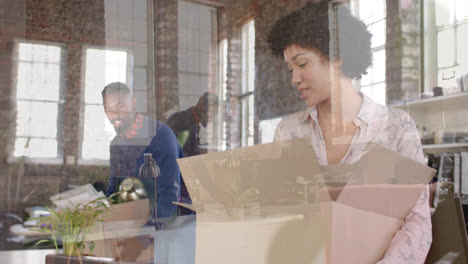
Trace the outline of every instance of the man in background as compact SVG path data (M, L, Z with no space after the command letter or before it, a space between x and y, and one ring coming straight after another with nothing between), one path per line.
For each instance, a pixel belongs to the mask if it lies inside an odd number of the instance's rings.
M200 125L206 127L208 123L213 120L216 114L218 105L218 97L214 94L206 92L198 100L197 104L185 110L175 113L168 118L165 122L172 130L183 147L184 157L187 157L206 153L206 150L200 148Z
M110 147L110 175L107 188L106 195L109 195L117 191L118 186L126 177L138 177L139 169L140 165L144 162L143 157L144 153L152 153L153 158L160 169L160 174L157 180L157 217L170 217L176 215L176 206L173 202L179 201L181 180L180 171L176 159L183 157L181 148L177 141L175 136L171 129L161 122L147 117L135 111L135 99L131 94L126 84L118 82L108 84L103 90L102 93L104 108L107 117L114 127L117 134L112 141ZM145 186L148 192L150 200L154 204L154 185L152 186Z

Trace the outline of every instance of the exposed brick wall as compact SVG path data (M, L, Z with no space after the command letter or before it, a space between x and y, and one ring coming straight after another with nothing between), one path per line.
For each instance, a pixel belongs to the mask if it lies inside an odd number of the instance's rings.
M307 1L302 0L288 1L274 1L274 3L264 0L259 5L255 16L256 46L256 54L255 58L256 64L255 99L256 113L258 120L268 119L295 112L306 107L296 90L292 85L290 81L290 76L288 72L283 59L272 55L266 40L271 29L275 22L283 16L288 14L294 10L301 8Z
M277 19L303 6L306 0L288 1L277 1L259 0L255 1L242 0L238 1L227 1L226 6L219 17L218 37L231 39L228 43L228 97L234 98L228 101L226 120L230 123L228 137L230 147L240 147L241 133L240 121L241 115L240 102L235 98L241 92L241 63L239 47L240 47L240 27L247 21L253 18L255 22L255 103L255 129L257 137L254 142L258 142L258 124L260 120L273 118L297 111L305 107L297 92L290 83L289 75L282 59L272 55L266 41L269 32Z
M24 38L25 28L25 5L23 1L0 0L0 35L0 91L2 96L0 96L0 188L5 191L0 193L0 213L7 209L11 209L14 205L12 203L8 204L8 198L13 196L16 189L10 188L14 179L11 175L11 170L7 163L8 154L11 149L11 136L14 131L16 123L16 115L13 107L14 105L12 100L13 92L11 88L13 71L12 65L14 48L13 41L16 38Z
M12 133L14 132L16 116L13 106L12 101L13 92L11 88L12 84L12 65L13 57L12 55L14 46L12 41L16 38L24 38L25 30L25 4L21 1L0 0L0 7L0 37L0 91L2 95L0 98L0 171L6 168L8 154L11 148L10 142ZM0 172L1 176L5 173Z
M7 164L6 159L11 151L14 140L16 115L15 110L15 79L14 48L15 40L37 41L60 44L67 56L62 65L64 82L61 93L65 103L59 110L58 136L63 148L63 155L78 155L80 126L80 111L82 70L82 51L84 45L105 45L104 1L36 0L15 1L3 0L0 3L0 69L2 80L0 87L2 94L0 106L0 110L2 121L0 127L0 145L5 147L0 150L0 185L7 188L9 192L4 192L0 197L0 211L7 207L11 211L22 211L21 200L29 194L29 201L34 201L38 204L45 201L37 201L38 196L44 198L44 194L49 191L57 192L59 187L62 191L66 184L76 182L76 179L70 179L94 168L93 167L28 164ZM34 189L41 184L47 184L48 181L53 181L57 188L40 188L31 194ZM11 122L2 122L8 118ZM15 197L18 190L20 197ZM107 168L100 168L108 172Z
M420 85L420 19L419 0L412 0L404 9L400 8L398 1L387 0L387 12L386 55L386 69L387 103L390 104L394 101L405 99L413 99L419 97Z
M39 40L62 44L66 55L65 65L64 80L65 88L62 92L65 102L63 108L64 112L62 118L58 118L64 123L59 123L58 127L63 129L63 156L70 155L77 156L80 142L80 112L82 70L82 56L84 45L105 45L104 0L99 0L91 2L84 1L54 0L26 0L26 39L31 40Z
M160 120L166 120L168 116L168 112L174 105L178 105L178 33L178 1L155 0L155 56L156 58L155 77L157 88L156 100L157 104L157 118Z

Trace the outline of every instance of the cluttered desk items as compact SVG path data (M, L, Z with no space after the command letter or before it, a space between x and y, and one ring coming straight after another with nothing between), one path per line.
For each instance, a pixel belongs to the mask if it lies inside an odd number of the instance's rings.
M138 237L150 244L155 228L144 226L150 218L149 205L148 199L134 200L129 202L111 205L112 197L105 197L102 192L98 192L89 184L52 196L51 200L56 207L46 209L50 213L33 219L36 223L36 227L31 232L47 233L49 237L38 242L38 244L50 241L55 245L58 253L61 244L61 254L57 254L47 258L50 263L59 263L57 258L65 256L79 258L84 255L90 255L100 259L86 260L92 263L101 263L104 258L115 260L119 253L119 247L115 246L116 239ZM144 254L136 261L145 261L153 258L153 246Z

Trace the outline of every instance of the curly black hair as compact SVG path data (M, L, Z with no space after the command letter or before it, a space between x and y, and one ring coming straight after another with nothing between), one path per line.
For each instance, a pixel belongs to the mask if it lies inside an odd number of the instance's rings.
M319 51L322 55L330 60L337 59L342 60L341 71L350 78L360 78L372 64L371 41L372 34L367 29L363 22L351 14L349 9L342 5L337 7L336 18L338 23L336 25L338 33L338 45L339 54L333 56L330 52L330 30L328 1L323 1L316 3L311 2L307 4L302 8L291 13L283 17L276 22L269 34L267 41L273 54L275 55L282 56L285 49L289 46L295 44L305 48L311 48Z

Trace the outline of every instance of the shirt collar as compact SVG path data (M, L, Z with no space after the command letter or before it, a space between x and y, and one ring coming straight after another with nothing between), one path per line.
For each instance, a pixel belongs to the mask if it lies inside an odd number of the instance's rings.
M372 118L372 114L375 113L376 108L376 104L370 98L361 92L357 91L362 98L362 104L358 113L354 119L355 126L368 126ZM304 111L300 121L305 122L309 120L309 118L318 123L318 112L316 106L307 107Z
M143 122L143 117L141 114L137 113L135 117L134 124L133 122L132 129L128 131L127 131L125 135L128 139L132 138L137 135L138 131L142 126Z
M368 127L376 111L376 103L372 101L369 97L362 93L362 92L358 91L359 94L362 98L362 104L360 109L357 115L354 120L354 123L358 126L364 125Z
M317 115L317 110L316 106L310 106L312 107L307 107L307 109L305 109L301 118L301 121L304 122L308 121L309 119L310 118L315 121L318 122Z

